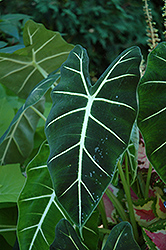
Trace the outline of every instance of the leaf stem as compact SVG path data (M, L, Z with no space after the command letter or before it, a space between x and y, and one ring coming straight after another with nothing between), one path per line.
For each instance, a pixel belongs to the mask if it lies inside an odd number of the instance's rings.
M145 189L145 199L149 198L148 197L149 192L150 178L151 180L152 166L150 162L149 165L147 177Z
M99 203L98 206L101 216L104 228L108 229L108 224L106 214L104 205L103 198L102 198Z
M128 163L128 156L126 152L125 154L125 165L126 175L126 179L128 186L130 186L129 177Z
M110 229L102 228L98 228L99 232L99 233L106 234L110 234L111 232L111 230Z
M129 221L129 219L124 210L124 209L121 204L117 198L109 188L107 188L106 192L105 192L108 197L113 204L116 209L118 212L120 216L123 221Z
M121 179L123 185L127 200L129 212L130 220L131 223L133 228L133 232L136 240L138 242L139 237L138 230L135 218L133 207L132 201L131 197L130 188L127 183L125 177L124 173L122 169L122 167L119 161L118 162L118 168Z

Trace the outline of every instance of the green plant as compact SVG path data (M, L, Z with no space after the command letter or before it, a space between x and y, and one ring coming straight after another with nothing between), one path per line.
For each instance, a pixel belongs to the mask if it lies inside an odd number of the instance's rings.
M165 164L166 160L165 149L166 144L165 119L166 91L165 87L166 75L165 71L166 49L166 43L161 43L149 54L147 68L144 76L140 79L140 65L142 57L139 47L131 47L120 54L110 65L94 85L91 84L88 68L89 60L86 50L79 45L74 47L66 43L58 33L46 30L43 26L32 21L27 21L23 35L25 48L16 51L12 54L0 53L0 80L3 85L2 90L4 94L1 98L4 104L1 111L3 115L9 109L12 115L17 111L7 130L2 132L0 143L0 154L1 164L0 169L3 173L1 188L0 202L1 216L0 214L1 227L0 231L3 249L12 249L16 229L20 250L43 249L123 249L127 247L131 249L143 249L145 243L153 248L160 247L155 234L165 235L166 220L163 203L166 196L158 191L155 198L147 197L152 185L150 181L152 173L152 167L148 168L148 173L144 176L138 167L139 128L144 138L148 158L161 179L157 185L158 189L164 190L166 168ZM156 207L154 218L141 224L136 215L145 211L145 206L149 206L152 202ZM116 223L108 223L107 212L103 195L107 195L116 209ZM110 182L115 185L119 193L110 192ZM11 197L11 185L16 186L16 190ZM14 214L14 219L8 218L6 211ZM17 172L17 177L11 174L10 168ZM134 200L131 190L138 196L138 200ZM25 179L18 170L19 166L26 177ZM15 106L18 99L20 107ZM8 120L2 130L8 126ZM18 222L16 222L17 214L18 205ZM39 117L43 120L38 123ZM14 184L17 178L18 185ZM52 89L51 100L49 96Z

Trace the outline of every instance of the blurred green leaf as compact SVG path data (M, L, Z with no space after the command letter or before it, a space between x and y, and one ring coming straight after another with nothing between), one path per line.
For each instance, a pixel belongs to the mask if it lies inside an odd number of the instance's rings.
M23 109L22 113L22 108L18 111L16 116L13 119L8 129L3 135L0 139L0 160L1 164L16 163L23 163L25 159L29 156L33 149L34 139L34 135L39 118L38 112L42 114L44 110L44 100L41 99L40 101L33 106L33 110L31 106L27 109Z
M0 137L1 137L8 127L9 126L11 121L14 116L14 111L12 107L7 100L6 97L1 98L0 96L0 104L1 102L0 109L0 117L3 119L0 119Z
M0 82L10 89L23 98L27 98L30 92L35 86L38 83L50 73L59 68L66 59L69 53L73 46L64 41L58 32L54 32L46 29L42 24L38 24L29 19L25 25L23 35L25 48L18 50L11 54L4 53L0 53L0 65L1 69L0 74Z
M0 203L9 202L17 202L20 192L25 182L25 177L22 175L19 164L12 164L10 165L0 166Z

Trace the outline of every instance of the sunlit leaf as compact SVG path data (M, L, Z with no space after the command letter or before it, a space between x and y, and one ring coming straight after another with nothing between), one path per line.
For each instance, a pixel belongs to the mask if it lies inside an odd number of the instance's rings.
M10 202L17 202L19 194L23 186L25 181L25 177L22 175L19 164L12 164L10 165L0 166L0 201L1 203Z
M51 31L46 29L42 24L38 24L30 20L26 22L24 29L23 36L25 48L18 50L11 54L4 53L0 53L0 80L2 84L3 84L23 98L27 98L30 92L35 86L38 83L50 73L60 67L61 65L66 59L69 53L73 46L64 41L58 32Z
M91 85L88 70L88 64L89 60L85 49L80 46L76 46L69 56L67 60L63 65L61 69L61 80L57 87L52 91L53 106L48 117L46 124L46 134L49 144L51 152L48 161L48 165L51 175L56 193L60 202L78 227L82 228L97 205L104 192L114 175L114 171L118 159L127 147L129 141L131 130L137 114L137 105L136 90L139 79L139 66L141 58L139 48L133 47L125 51L113 62L99 79L94 86Z
M166 67L166 42L161 43L149 54L147 68L145 74L141 80L138 91L139 99L139 110L138 125L142 133L145 142L147 155L151 163L162 179L162 180L166 182L166 135L165 131L166 125Z

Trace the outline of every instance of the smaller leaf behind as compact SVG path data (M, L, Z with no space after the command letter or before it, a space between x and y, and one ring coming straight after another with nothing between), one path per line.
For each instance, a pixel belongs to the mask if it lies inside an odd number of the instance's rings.
M9 128L3 135L0 139L0 161L2 165L7 164L14 163L18 163L22 164L25 160L30 154L33 149L34 137L35 130L40 117L36 113L35 111L30 108L22 111L22 107L13 119L9 127ZM38 112L43 113L44 109L44 99L38 102L38 103L34 105L34 107Z
M60 220L55 229L55 237L54 241L50 247L50 250L60 250L58 249L65 250L85 250L85 249L81 243L80 239L79 239L77 234L76 233L74 229L68 221L64 219Z
M36 83L40 82L44 78L45 78L53 71L61 66L61 65L66 59L70 51L73 47L73 45L69 44L63 39L59 33L54 31L48 30L41 24L36 23L31 20L26 22L23 33L23 37L25 48L20 49L11 54L7 53L0 53L0 69L1 67L0 76L0 81L11 90L22 98L27 98L31 90L35 87Z
M36 86L31 92L26 100L25 104L20 108L14 117L5 133L4 133L0 139L0 156L1 164L13 163L18 162L22 163L31 152L33 144L33 136L39 119L40 117L32 110L28 108L35 107L36 111L41 115L44 110L44 100L45 99L41 100L42 98L48 90L60 76L56 71L51 73L47 78L43 80L38 84Z
M134 239L133 232L131 225L127 222L121 222L112 229L110 234L105 245L103 250L122 250L126 249L131 250L140 250L140 248Z

